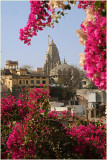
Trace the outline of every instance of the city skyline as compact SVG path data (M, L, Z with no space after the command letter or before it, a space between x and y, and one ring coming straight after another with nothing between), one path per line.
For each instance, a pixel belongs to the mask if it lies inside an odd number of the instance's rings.
M2 16L1 23L1 51L2 49L1 56L1 65L4 69L6 61L7 60L19 61L19 66L26 65L30 65L34 67L34 68L39 67L43 67L48 46L48 35L53 38L54 42L56 45L58 49L61 60L62 62L65 56L65 58L68 64L71 64L79 66L79 58L80 60L79 54L84 51L84 46L79 45L79 39L76 34L75 30L80 28L80 24L84 21L85 17L85 12L82 10L77 8L77 6L72 6L72 10L68 11L68 15L66 15L60 19L58 24L55 24L55 28L51 28L47 27L42 31L37 33L37 36L34 36L31 41L31 46L28 46L21 41L19 39L19 31L20 29L25 27L27 23L29 14L30 12L30 5L29 1L7 1L3 2L2 0L1 5L1 18Z

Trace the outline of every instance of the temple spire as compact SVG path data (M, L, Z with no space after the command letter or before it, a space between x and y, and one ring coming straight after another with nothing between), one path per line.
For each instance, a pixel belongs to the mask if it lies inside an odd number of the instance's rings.
M46 54L45 62L43 68L43 72L44 74L48 74L49 76L51 69L52 69L58 65L56 64L61 64L60 59L59 52L56 45L55 46L54 42L52 38L50 43L48 42L49 43L48 48ZM48 39L50 36L51 35L48 35ZM48 40L49 42L49 39Z
M49 45L49 39L50 35L48 35L48 47Z

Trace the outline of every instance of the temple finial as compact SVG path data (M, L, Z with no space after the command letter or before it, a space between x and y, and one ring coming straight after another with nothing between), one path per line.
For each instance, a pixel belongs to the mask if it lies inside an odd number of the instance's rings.
M54 44L54 40L53 42L52 36L51 38L50 35L48 35L48 47L49 45L49 44ZM50 38L52 39L51 42L52 43L49 43L49 38Z
M52 38L51 43L52 45L54 42Z
M49 39L50 35L48 35L48 47L49 45Z

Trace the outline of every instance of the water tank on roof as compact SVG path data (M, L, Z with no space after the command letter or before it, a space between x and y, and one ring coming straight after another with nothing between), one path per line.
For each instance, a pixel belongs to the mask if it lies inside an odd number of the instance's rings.
M89 93L88 103L89 101L89 103L92 102L96 102L96 93Z

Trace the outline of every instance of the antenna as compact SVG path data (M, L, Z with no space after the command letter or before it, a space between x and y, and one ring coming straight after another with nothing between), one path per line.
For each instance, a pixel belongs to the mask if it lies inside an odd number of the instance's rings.
M49 36L51 35L48 35L48 46L49 44L49 38L51 38L53 38Z
M48 46L49 44L49 39L50 35L48 35Z

